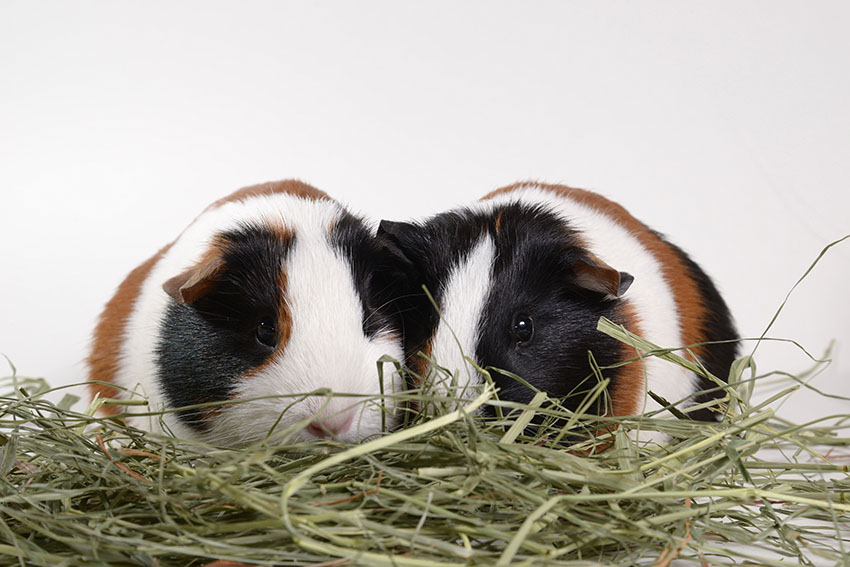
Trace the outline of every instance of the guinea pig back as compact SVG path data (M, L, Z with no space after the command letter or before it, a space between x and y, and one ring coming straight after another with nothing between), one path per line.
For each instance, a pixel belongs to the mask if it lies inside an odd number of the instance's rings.
M480 366L506 370L555 397L571 396L566 403L574 408L594 383L588 351L600 367L614 365L637 357L636 350L595 330L601 315L662 347L678 347L713 341L733 341L738 338L727 306L708 276L681 250L629 214L624 208L593 192L556 185L522 183L496 190L472 205L437 215L421 223L382 222L377 235L405 267L407 276L396 293L405 315L405 349L410 367L423 377L432 374L429 360L457 374L460 386L483 380L462 356L471 356ZM661 407L646 393L650 391L667 400L692 405L721 394L693 396L697 392L717 385L685 369L653 357L604 371L611 378L609 411L615 415L635 415ZM737 351L735 342L692 347L691 351L713 375L725 380ZM496 371L491 373L501 399L528 402L535 392L512 378ZM713 414L705 408L690 413L696 419L713 419ZM421 292L424 284L439 308L439 314Z
M369 227L319 190L294 180L246 187L210 205L179 237L129 274L105 308L95 330L88 365L93 395L111 398L142 396L149 401L149 407L128 406L128 411L178 410L154 416L132 416L132 423L145 429L226 445L243 445L290 428L295 440L327 436L353 442L380 432L383 425L394 426L398 418L391 394L403 388L403 380L387 365L381 385L376 363L384 354L402 359L400 332L392 314L382 309L371 282L375 264L382 256ZM122 406L106 405L102 411L116 413Z

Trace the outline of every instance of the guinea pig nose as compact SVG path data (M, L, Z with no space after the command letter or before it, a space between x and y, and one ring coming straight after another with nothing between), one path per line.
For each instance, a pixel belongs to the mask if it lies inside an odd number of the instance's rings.
M346 432L350 427L353 421L354 413L347 412L343 414L324 417L317 417L307 425L306 430L311 434L320 438L329 438L336 437Z

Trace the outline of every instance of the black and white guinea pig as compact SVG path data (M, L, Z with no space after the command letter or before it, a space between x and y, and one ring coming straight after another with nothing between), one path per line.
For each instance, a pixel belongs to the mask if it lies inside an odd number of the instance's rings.
M402 389L404 380L389 363L384 366L383 384L379 384L378 359L387 354L401 361L403 354L398 321L380 307L385 302L373 293L372 275L382 256L371 227L322 192L298 181L282 181L243 188L211 205L172 242L129 274L99 317L88 362L90 380L107 383L90 383L94 395L123 399L129 395L114 384L149 399L150 405L137 411L155 411L222 401L252 401L181 410L154 417L133 417L130 422L144 429L225 445L244 445L264 438L273 428L277 431L313 418L293 439L327 437L354 442L398 424L398 408L391 395ZM324 388L349 396L296 396Z
M556 185L521 183L494 191L475 204L437 215L421 223L380 222L378 237L385 247L393 250L408 276L395 292L405 314L405 348L409 366L423 377L429 374L429 360L459 375L459 387L483 380L463 358L466 354L481 366L510 371L552 396L563 397L593 386L588 350L601 367L636 358L636 351L596 330L601 315L664 348L738 339L729 311L711 280L685 253L616 204L593 192ZM714 384L678 366L652 357L604 372L611 379L609 408L602 410L617 415L635 415L661 407L646 393L650 390L670 402L679 402ZM692 352L710 372L724 380L736 355L736 342L693 347ZM502 400L528 402L534 392L507 375L491 373ZM441 317L420 291L423 284L433 296ZM705 407L692 413L693 418L713 419ZM707 400L702 397L685 402L685 406ZM573 408L583 397L577 394Z

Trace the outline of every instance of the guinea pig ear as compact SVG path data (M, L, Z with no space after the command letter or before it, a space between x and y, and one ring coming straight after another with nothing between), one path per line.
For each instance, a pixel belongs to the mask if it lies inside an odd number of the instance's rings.
M573 265L575 282L578 286L591 291L604 294L604 299L608 300L618 298L624 295L634 280L634 277L630 274L616 270L606 263L595 257L590 257L586 259L579 259Z
M182 273L167 280L163 285L163 290L179 304L184 305L191 304L209 292L226 266L225 262L220 254L216 253L204 259L200 262Z
M410 258L411 252L415 252L415 247L411 246L411 236L417 234L419 230L417 226L410 223L381 220L377 231L377 239L379 244L385 252L403 268L408 268L412 267L414 263Z

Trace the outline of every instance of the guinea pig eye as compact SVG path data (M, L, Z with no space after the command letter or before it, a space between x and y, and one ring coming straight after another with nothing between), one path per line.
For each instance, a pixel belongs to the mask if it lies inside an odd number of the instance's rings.
M534 332L533 321L530 316L523 314L519 314L515 316L513 324L513 334L518 343L527 343L533 338Z
M277 332L275 324L275 320L271 317L264 317L258 323L256 331L256 339L262 344L269 347L275 347L277 343Z

